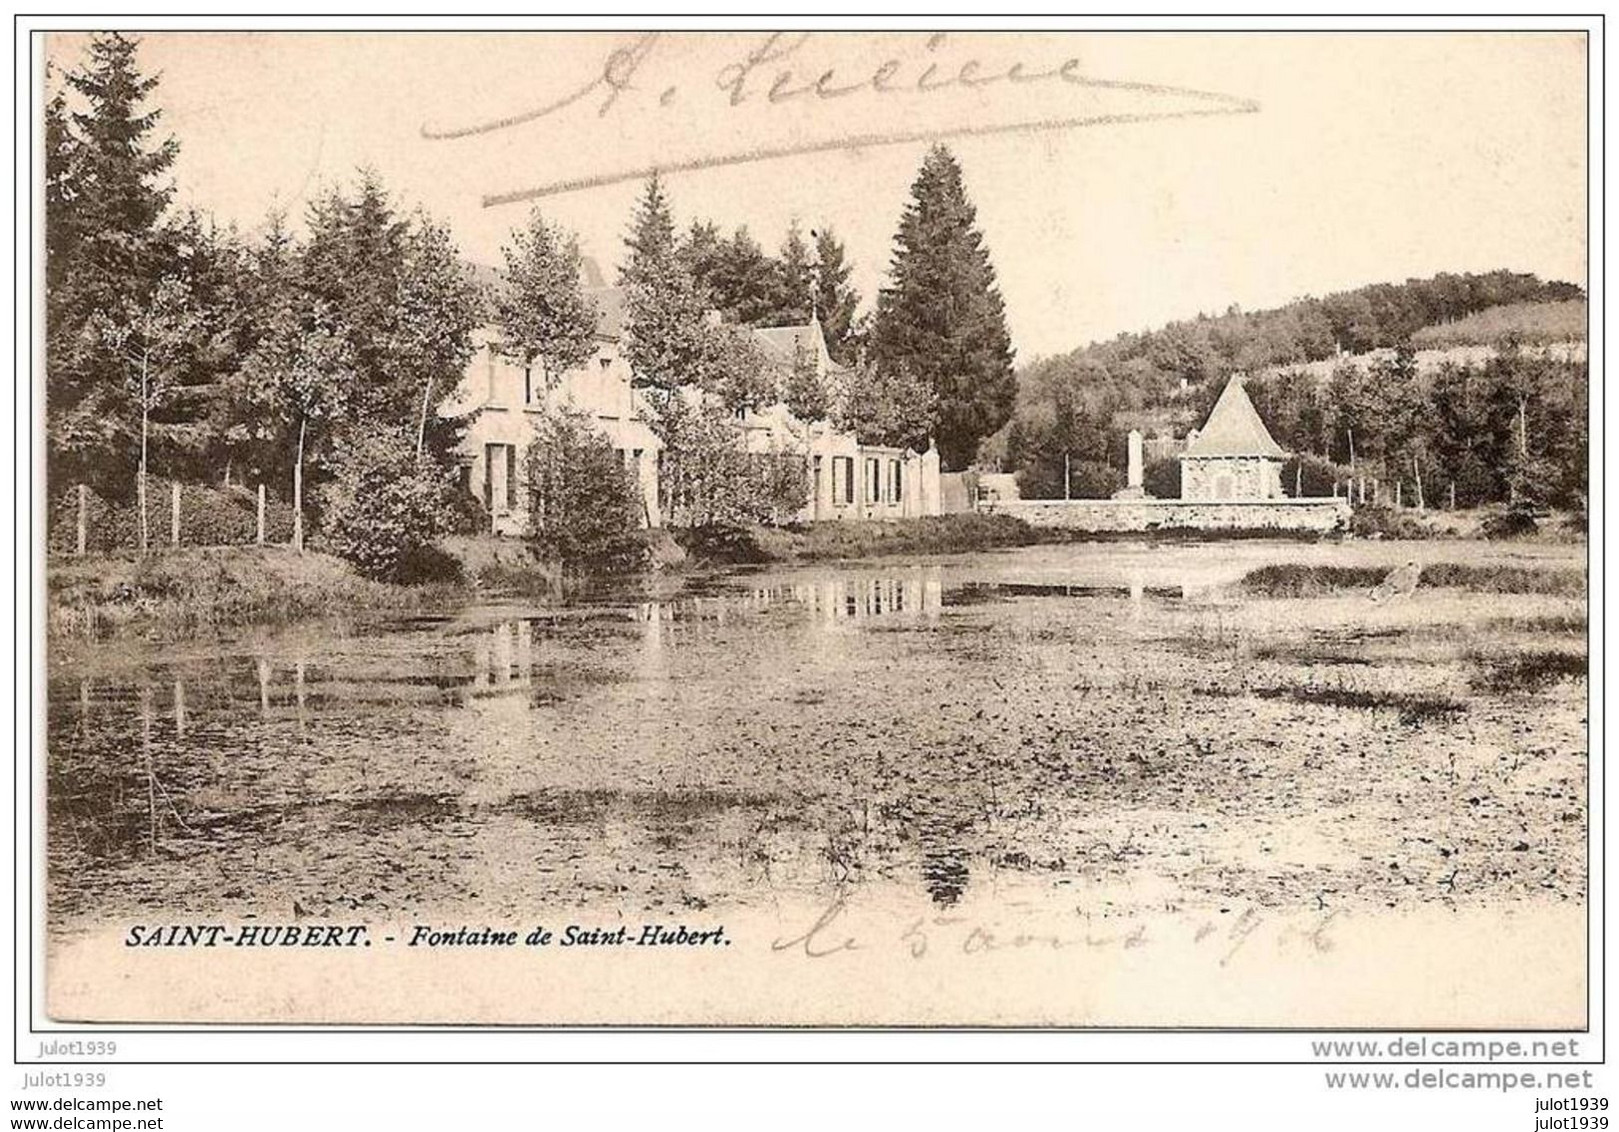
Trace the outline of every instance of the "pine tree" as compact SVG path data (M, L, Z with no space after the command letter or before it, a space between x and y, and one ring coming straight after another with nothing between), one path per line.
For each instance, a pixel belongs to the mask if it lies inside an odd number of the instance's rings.
M830 227L824 227L814 232L816 255L816 310L826 338L829 352L835 361L846 366L853 364L857 355L857 344L855 338L855 316L859 301L858 294L848 283L853 267L847 262L845 249Z
M157 85L157 78L141 76L135 63L138 41L115 33L92 38L86 64L64 76L68 85L82 98L84 109L70 114L60 91L46 107L47 426L49 473L55 480L92 480L103 489L119 494L135 461L135 407L120 358L93 324L98 315L117 318L147 306L166 269L163 242L155 237L174 189L159 182L179 151L173 138L153 143L161 111L140 109Z
M402 427L406 419L414 423L419 392L416 381L390 367L388 345L395 332L396 308L404 266L408 225L396 215L383 185L372 170L362 170L352 199L334 186L312 202L306 219L311 234L300 258L300 288L309 302L321 304L329 313L330 322L347 336L347 351L355 368L357 384L348 406L357 416L376 421L388 420Z
M656 173L648 181L636 211L626 245L629 253L620 270L619 279L626 292L626 356L638 385L666 392L683 385L703 384L712 350L708 339L704 298L678 248L671 209Z
M774 309L772 316L775 325L801 325L809 322L814 282L809 247L805 242L798 222L794 220L790 226L774 266Z
M944 145L936 145L924 160L896 236L890 286L880 294L872 338L872 356L879 370L891 373L907 370L932 389L937 399L931 422L944 466L957 470L972 462L979 442L1003 425L1012 411L1016 388L1012 367L1013 352L993 268L955 159Z

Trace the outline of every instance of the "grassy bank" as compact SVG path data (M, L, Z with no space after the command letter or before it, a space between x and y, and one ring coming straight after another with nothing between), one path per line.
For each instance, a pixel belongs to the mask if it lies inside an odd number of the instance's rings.
M170 638L191 635L220 627L374 609L411 609L445 599L459 590L453 585L399 587L362 579L338 558L316 552L296 553L286 546L170 549L143 556L131 553L52 558L47 567L48 631L54 637L98 638L129 630Z
M704 528L676 531L675 536L691 560L700 565L762 564L856 559L889 555L962 553L1028 545L1059 539L1046 538L1022 520L1007 516L964 513L888 521L842 521L786 528Z
M1584 571L1573 569L1542 569L1501 565L1480 566L1441 562L1422 567L1417 586L1430 589L1451 588L1477 593L1506 594L1537 594L1583 598L1587 589ZM1245 574L1240 585L1246 593L1266 597L1313 597L1378 587L1390 573L1386 568L1309 565L1286 563L1265 566Z

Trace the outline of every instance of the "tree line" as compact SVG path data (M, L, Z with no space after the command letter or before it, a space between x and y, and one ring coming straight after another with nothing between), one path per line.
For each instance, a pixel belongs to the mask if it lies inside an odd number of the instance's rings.
M481 289L443 221L398 205L376 172L362 169L351 185L323 188L295 227L277 213L249 233L173 207L176 140L162 135L155 77L141 74L133 37L97 34L80 66L58 75L45 111L47 461L53 492L83 483L108 500L136 498L144 532L148 477L228 486L264 482L293 501L300 545L307 526L340 540L369 525L366 493L379 490L416 516L420 544L478 504L454 487L467 420L439 411L463 378L479 327L493 322L507 345L554 383L593 351L597 314L582 282L577 238L536 214L510 238L497 287ZM694 386L720 415L783 401L804 420L830 419L870 443L938 445L947 462L961 467L1012 409L1012 352L993 270L955 159L942 145L927 153L898 228L887 285L866 317L849 282L852 266L831 225L789 229L777 255L766 255L743 227L724 236L718 223L700 219L678 233L663 183L654 175L637 205L617 282L626 291L628 361L678 466L681 429L719 437L725 428L694 428L675 398ZM805 356L784 368L763 357L751 329L807 322L815 313L837 366L829 384ZM386 574L410 555L383 548L370 568Z
M1461 320L1484 326L1483 313L1581 298L1578 287L1504 270L1371 286L1250 314L1239 311L1170 324L1162 330L1119 337L1030 365L1020 372L1017 408L1005 429L985 446L984 457L1018 473L1030 496L1062 496L1067 473L1071 494L1107 495L1118 486L1128 428L1180 436L1202 422L1231 373L1248 373L1248 391L1277 441L1301 457L1307 470L1290 469L1285 486L1325 494L1336 479L1356 474L1403 482L1402 498L1449 502L1453 483L1458 507L1527 499L1565 506L1582 506L1587 481L1586 362L1547 351L1509 332L1501 335L1489 360L1419 370L1411 338L1420 330ZM1328 373L1303 364L1341 357ZM1159 492L1179 490L1160 469ZM1370 359L1348 356L1376 350Z

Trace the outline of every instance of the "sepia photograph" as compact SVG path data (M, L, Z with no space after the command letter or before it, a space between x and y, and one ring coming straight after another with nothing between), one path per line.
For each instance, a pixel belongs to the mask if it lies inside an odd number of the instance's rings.
M34 34L34 398L44 711L36 723L43 1013L62 1024L1586 1031L1592 1024L1590 714L1590 37L1579 31L117 30Z

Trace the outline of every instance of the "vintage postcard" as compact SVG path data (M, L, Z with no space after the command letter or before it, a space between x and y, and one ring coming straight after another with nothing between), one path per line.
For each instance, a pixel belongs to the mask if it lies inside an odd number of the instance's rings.
M181 31L106 27L35 35L36 435L43 469L46 707L37 742L45 1015L59 1023L1585 1030L1589 1020L1588 468L1588 38L1580 32Z

